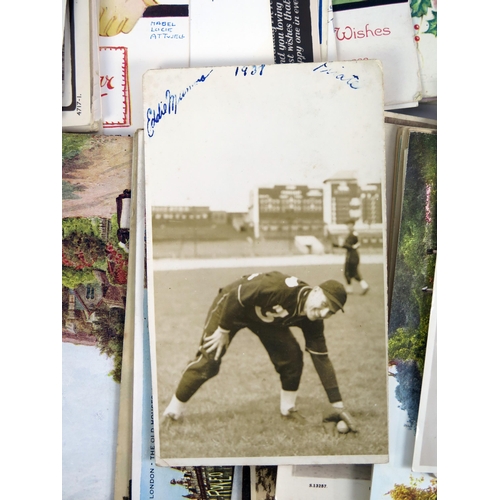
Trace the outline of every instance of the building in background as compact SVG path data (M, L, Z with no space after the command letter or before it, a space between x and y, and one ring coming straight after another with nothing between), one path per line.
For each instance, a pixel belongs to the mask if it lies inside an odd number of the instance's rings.
M295 240L299 237L315 238L320 241L341 237L346 232L346 221L356 219L356 229L364 246L381 246L383 237L382 210L382 190L380 182L360 185L357 178L349 173L343 173L336 177L325 180L321 186L289 185L260 186L250 193L248 213L211 210L209 206L165 206L152 208L153 237L155 241L210 241L233 240Z
M381 246L383 241L382 198L382 188L381 183L371 183L364 185L360 185L357 179L353 174L346 172L324 181L324 219L326 232L325 236L334 237L345 234L347 220L356 220L356 228L362 245L373 246Z
M255 238L288 238L298 235L305 235L322 236L324 224L323 205L323 187L311 187L303 185L277 185L272 187L260 187L255 190L252 205L250 209L251 213Z
M207 206L162 206L160 207L152 207L152 222L154 239L159 241L174 240L191 241L204 240L208 241L245 238L248 234L248 213L217 211L212 210Z

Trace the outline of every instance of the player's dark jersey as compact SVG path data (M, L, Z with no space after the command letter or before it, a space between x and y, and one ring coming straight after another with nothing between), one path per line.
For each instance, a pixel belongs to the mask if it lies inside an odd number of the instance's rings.
M219 290L219 294L212 305L213 310L209 312L209 318L216 318L218 326L235 334L239 330L246 327L260 336L261 340L267 336L282 336L287 342L291 342L289 327L296 326L302 330L305 342L305 348L311 355L315 368L328 396L330 402L341 401L341 397L332 363L329 357L324 332L324 320L311 321L306 316L301 314L306 299L312 289L308 284L293 276L276 271L266 273L256 273L245 276ZM302 368L301 361L297 366L298 380L286 390L297 390ZM211 329L204 332L210 334L216 329L215 323L207 322ZM266 348L273 360L273 351L270 345L266 343ZM285 344L280 344L280 349L288 350Z
M357 232L353 231L348 234L348 235L345 240L343 247L347 249L348 250L355 250L357 247L358 241L359 241Z
M277 271L265 273L257 273L245 276L222 289L220 293L227 294L219 325L224 329L231 330L248 326L265 325L276 327L298 326L305 332L322 334L324 326L322 320L312 322L301 313L305 300L312 288L308 284L293 276L289 276Z

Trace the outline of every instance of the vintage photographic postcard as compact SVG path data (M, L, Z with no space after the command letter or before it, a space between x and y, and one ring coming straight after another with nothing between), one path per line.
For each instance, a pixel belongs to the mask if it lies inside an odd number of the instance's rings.
M437 480L432 474L413 472L412 467L422 396L422 377L427 360L426 348L431 330L433 305L435 298L434 283L437 258L437 133L431 129L414 129L410 127L402 127L403 136L400 141L404 151L404 179L398 188L402 191L395 196L400 198L401 205L398 220L393 223L398 228L397 245L394 267L394 281L390 298L388 333L390 437L390 460L388 464L378 464L374 466L371 499L376 500L387 494L391 496L408 492L427 494L437 492ZM434 408L430 405L427 422L432 425Z
M382 72L378 61L345 62L151 70L144 77L144 117L149 327L150 331L156 462L166 466L340 463L383 463L387 461L387 336L386 331L384 122Z
M62 354L63 376L62 401L63 460L62 479L63 497L81 500L98 497L104 491L112 491L115 477L115 493L120 495L128 490L129 468L130 393L131 373L128 361L131 353L131 338L126 310L129 305L127 283L129 256L129 236L131 180L133 142L131 137L106 137L96 134L62 133ZM80 437L83 432L86 437L83 443Z
M391 202L392 208L389 218L388 237L388 298L390 319L393 306L399 308L402 314L395 313L393 320L394 330L410 319L420 320L421 314L409 314L403 311L410 307L405 298L412 296L411 307L417 307L415 296L409 288L410 284L415 287L428 286L432 280L434 271L435 255L425 253L436 249L437 235L436 205L437 201L437 129L406 126L399 126L396 132L396 150ZM399 288L401 295L393 300L394 288ZM412 258L410 249L414 251L419 258ZM430 308L430 298L427 306ZM418 265L423 266L419 271ZM427 332L424 327L425 337Z
M387 221L392 221L393 201L393 190L395 178L398 174L399 165L396 165L396 160L399 155L399 144L397 144L399 136L399 132L402 127L425 128L437 130L437 120L407 115L386 111L385 116L386 138L385 136L386 159L386 207ZM391 245L391 232L388 228L388 249Z

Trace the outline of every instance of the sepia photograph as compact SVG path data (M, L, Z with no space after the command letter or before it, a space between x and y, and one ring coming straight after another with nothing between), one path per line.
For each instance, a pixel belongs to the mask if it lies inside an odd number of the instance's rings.
M144 101L148 298L156 462L165 466L210 465L385 463L388 458L385 195L384 113L381 66L377 61L355 61L338 63L151 70L144 76Z

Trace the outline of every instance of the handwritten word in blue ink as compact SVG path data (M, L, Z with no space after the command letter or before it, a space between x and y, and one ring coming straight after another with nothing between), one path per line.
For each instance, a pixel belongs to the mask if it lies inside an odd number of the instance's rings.
M167 21L152 21L150 24L150 31L153 32L172 32L174 28L174 27L178 26L173 22Z
M171 34L167 33L160 33L156 34L154 33L150 35L150 40L161 39L175 39L182 40L186 38L186 34L179 34L175 33Z
M186 37L185 34L179 33L175 33L174 28L178 25L171 21L151 21L150 26L150 30L152 34L150 35L150 39L183 39Z
M235 72L235 76L242 75L240 76L255 75L262 76L265 66L265 64L262 64L258 66L255 65L251 66L240 66L236 67Z
M178 94L173 94L168 88L165 92L165 102L160 101L155 109L148 108L146 112L146 126L148 137L154 137L155 127L163 117L163 116L177 113L178 106L180 103L193 88L199 84L205 82L213 71L211 69L208 74L204 75L202 74L194 83Z
M350 88L355 89L360 89L360 80L358 76L353 74L354 75L347 75L344 73L328 68L327 63L324 63L319 66L313 69L313 71L318 71L319 73L323 73L334 76L337 79L346 83ZM344 68L344 66L341 67Z

